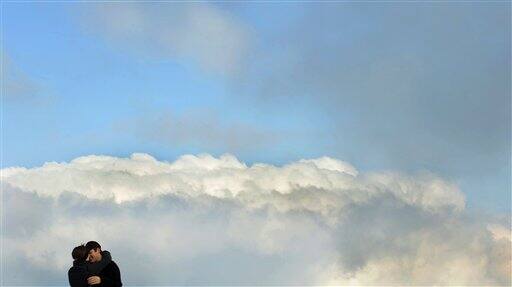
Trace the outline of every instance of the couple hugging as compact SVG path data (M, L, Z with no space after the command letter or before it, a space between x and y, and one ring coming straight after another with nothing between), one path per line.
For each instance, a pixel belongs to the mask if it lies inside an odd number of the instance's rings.
M69 269L68 274L69 283L71 287L86 287L90 286L95 287L118 287L122 286L121 280L120 271L117 265L111 258L110 252L101 250L101 246L96 241L90 241L85 245L81 245L74 248L72 252L73 266Z

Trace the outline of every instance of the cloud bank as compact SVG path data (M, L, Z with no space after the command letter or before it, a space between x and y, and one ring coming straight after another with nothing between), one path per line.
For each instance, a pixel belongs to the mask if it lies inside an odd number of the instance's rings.
M91 155L77 158L68 163L51 162L35 168L11 167L2 170L2 189L4 201L4 285L66 284L66 272L71 263L70 251L76 244L95 239L111 252L122 271L123 280L126 285L192 285L329 284L405 284L510 285L510 222L478 217L465 210L465 197L455 184L430 173L406 174L395 172L361 173L349 163L327 157L300 160L283 166L258 163L249 166L228 153L217 158L207 154L185 155L173 162L160 161L147 154L137 153L128 158Z

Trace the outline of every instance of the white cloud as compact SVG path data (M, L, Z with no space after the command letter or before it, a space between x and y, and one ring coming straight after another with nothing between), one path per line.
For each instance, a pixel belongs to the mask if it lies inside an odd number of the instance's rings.
M89 156L77 158L68 163L47 163L40 167L32 169L18 168L8 168L3 171L5 181L19 188L36 191L44 195L57 195L66 191L73 191L93 199L105 199L112 198L118 203L145 198L149 196L168 194L194 196L205 194L219 198L236 198L245 202L256 197L274 204L275 196L262 197L275 192L279 195L286 195L301 189L317 189L332 193L339 202L365 202L384 193L390 193L398 199L408 204L415 205L423 209L434 211L445 208L464 209L464 196L455 185L429 174L423 174L413 177L392 173L371 174L360 176L353 166L345 162L326 157L310 160L302 160L288 164L282 167L259 163L248 167L233 156L228 154L215 158L207 154L183 156L173 163L161 162L149 155L135 153L129 159L106 156ZM304 208L309 208L306 203Z
M183 156L173 162L160 161L147 154L134 154L129 158L91 155L77 158L68 163L50 163L34 168L8 168L1 170L8 232L4 236L6 247L6 283L40 284L39 272L50 274L54 284L64 284L72 247L84 241L97 240L110 250L121 268L125 284L393 284L510 284L510 237L503 236L509 229L485 219L473 220L467 213L463 194L454 184L432 174L360 173L349 163L327 157L293 162L281 167L262 163L248 165L229 154L216 158L207 154ZM34 276L21 279L12 275L31 269ZM23 226L29 226L30 232L24 231Z

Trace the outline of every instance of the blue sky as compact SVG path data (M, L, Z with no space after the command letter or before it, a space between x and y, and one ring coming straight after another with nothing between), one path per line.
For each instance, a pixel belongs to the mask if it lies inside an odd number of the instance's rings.
M50 161L68 161L79 156L95 154L127 156L135 152L146 152L161 160L171 160L188 153L232 154L246 163L262 162L281 164L300 159L329 156L348 161L362 171L391 170L410 172L429 170L460 185L471 208L510 213L510 2L482 3L352 3L208 3L188 5L181 3L66 3L4 2L3 7L3 167L19 166L34 167Z

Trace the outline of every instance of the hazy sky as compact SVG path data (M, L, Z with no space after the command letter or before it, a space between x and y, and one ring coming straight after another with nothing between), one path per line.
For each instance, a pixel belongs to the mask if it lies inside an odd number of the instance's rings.
M2 140L4 184L8 207L35 210L29 215L6 216L7 242L16 246L9 255L20 259L6 268L17 270L26 264L35 276L27 281L8 276L8 282L42 282L45 272L53 273L48 282L61 282L70 259L54 250L58 265L41 269L46 263L28 255L35 239L45 242L74 230L72 217L87 216L82 209L99 210L93 216L104 223L131 225L159 217L180 218L169 223L176 231L186 233L180 244L169 247L170 254L185 247L189 239L199 251L181 254L176 261L150 261L156 264L170 264L179 270L150 281L183 284L229 283L220 270L210 270L211 262L226 257L225 269L237 269L237 261L268 267L240 269L232 283L337 283L405 282L406 277L417 283L510 283L492 256L503 246L492 242L495 231L510 228L511 191L511 8L509 2L401 2L375 3L341 2L337 3L289 2L120 3L2 2ZM469 240L463 236L482 239L468 253L488 259L487 273L469 272L453 278L444 274L439 262L465 269L464 249L429 260L409 250L412 246L426 248L440 239L448 250ZM86 242L93 235L119 244L126 268L138 243L104 235L90 227L81 235ZM431 266L412 274L389 260L396 252L403 252L405 261ZM390 239L371 229L371 220L363 220L365 214L393 230ZM199 278L184 271L191 266L212 271ZM309 244L318 247L316 256L296 252ZM268 241L268 231L281 228L288 231ZM19 231L12 224L18 221L34 228ZM362 240L372 242L369 253L356 243ZM39 210L57 208L53 215L40 216ZM212 244L203 244L201 238L220 236ZM147 282L148 278L132 276L130 283ZM71 248L82 238L65 237ZM206 170L182 174L182 161L186 168ZM285 264L284 253L296 259L295 264ZM266 238L253 244L248 233ZM258 281L271 270L278 270L274 277ZM163 210L149 211L152 199ZM118 161L129 166L123 171L114 167ZM186 232L186 224L205 231ZM165 233L154 233L153 237L165 242ZM296 247L287 245L293 236L299 239ZM292 278L297 270L308 270L301 277ZM125 233L134 236L138 231L128 226ZM443 274L431 282L426 274ZM321 234L313 240L305 236L311 232ZM231 232L219 234L212 225ZM255 229L242 231L249 221ZM275 205L276 212L261 207ZM157 231L156 222L147 229ZM161 173L161 178L144 177ZM359 223L363 231L353 232ZM396 242L404 234L404 244ZM266 226L270 217L275 225ZM446 222L442 228L434 222ZM247 182L237 182L238 175ZM202 204L209 206L201 213Z

